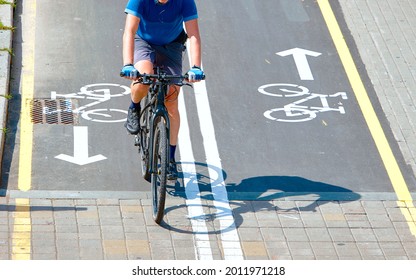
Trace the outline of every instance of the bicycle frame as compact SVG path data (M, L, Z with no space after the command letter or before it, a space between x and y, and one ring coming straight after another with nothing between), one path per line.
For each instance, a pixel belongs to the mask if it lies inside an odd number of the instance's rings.
M151 95L150 108L148 109L153 109L154 111L150 120L150 125L149 123L150 130L150 134L149 139L154 139L155 123L156 118L161 116L165 118L166 122L166 126L168 129L167 137L168 139L168 143L170 143L170 126L169 115L166 108L164 104L165 100L165 96L169 89L169 85L162 82L163 81L156 80L151 86L149 90ZM149 164L150 170L148 171L152 174L154 173L153 166L153 158L149 156ZM152 155L154 147L153 146L153 141L150 141L149 150L149 154ZM152 100L155 98L156 96L156 100ZM168 152L169 153L169 149Z

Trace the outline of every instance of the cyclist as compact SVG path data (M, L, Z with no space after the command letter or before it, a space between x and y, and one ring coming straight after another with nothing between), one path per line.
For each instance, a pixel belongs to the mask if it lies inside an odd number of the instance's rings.
M126 78L133 80L137 72L151 74L155 66L162 67L168 74L177 75L182 75L182 60L186 39L190 40L190 57L193 67L187 72L189 76L188 81L193 82L200 81L204 74L201 68L201 42L198 23L198 14L196 5L194 0L129 0L125 9L126 17L125 28L123 36L123 65L122 71ZM169 114L170 124L170 156L168 180L177 180L177 169L175 161L175 154L180 122L178 104L179 86L171 85L165 103ZM133 82L131 86L131 101L125 126L129 133L137 134L139 130L140 100L146 96L149 86Z

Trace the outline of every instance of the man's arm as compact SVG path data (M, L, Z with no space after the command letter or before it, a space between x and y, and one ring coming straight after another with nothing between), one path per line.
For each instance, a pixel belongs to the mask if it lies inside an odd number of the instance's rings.
M140 22L139 18L130 14L127 14L126 18L125 27L123 35L123 65L129 64L133 64L134 62L134 38Z
M195 65L196 66L201 67L201 41L198 23L198 19L195 19L185 22L185 28L188 35L188 37L190 41L190 47L191 65Z

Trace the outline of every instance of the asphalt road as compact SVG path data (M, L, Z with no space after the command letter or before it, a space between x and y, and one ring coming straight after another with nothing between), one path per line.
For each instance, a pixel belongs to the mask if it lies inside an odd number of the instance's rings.
M320 197L359 199L362 193L383 194L394 194L392 184L346 74L321 12L314 0L265 0L227 1L197 1L203 42L203 64L207 79L205 84L196 86L197 93L190 89L183 89L186 119L180 133L189 131L190 145L181 145L177 160L183 159L183 167L194 163L188 161L191 152L197 171L196 180L201 191L209 191L214 183L224 184L231 198L262 199L290 196L310 195ZM72 124L33 124L33 154L22 160L32 160L32 191L92 192L107 191L121 192L148 191L150 186L140 177L140 165L132 137L126 133L122 120L129 104L129 96L125 89L129 82L117 76L121 66L121 41L125 16L123 12L125 1L98 0L51 1L44 0L37 3L34 71L34 96L36 100L59 98L71 99L72 108L86 113L76 114ZM4 162L3 188L13 190L18 188L19 134L17 127L20 99L11 100L10 124L16 128L8 137ZM369 95L388 139L393 139L371 88L363 72ZM68 156L74 156L74 145L80 150L87 150L92 162L79 165L68 161ZM15 82L13 91L18 91L18 81L22 78L17 58L14 67ZM184 182L181 178L171 190L172 194L182 194ZM402 159L394 142L389 142L399 164L403 167ZM409 181L415 180L407 169L402 168L403 176ZM53 114L53 108L48 108L43 115ZM103 113L112 113L112 118L102 117ZM336 14L342 27L342 15Z

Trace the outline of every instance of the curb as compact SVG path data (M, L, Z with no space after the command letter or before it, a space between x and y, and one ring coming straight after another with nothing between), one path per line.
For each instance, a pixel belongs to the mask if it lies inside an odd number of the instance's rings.
M3 156L4 143L5 139L5 132L1 130L6 129L7 121L7 116L8 100L6 97L9 93L10 69L12 56L7 50L12 50L12 42L13 32L10 30L0 30L0 130L0 172L1 170L1 164ZM13 26L13 6L9 4L0 4L0 19L4 26Z

